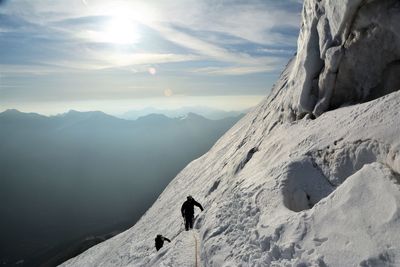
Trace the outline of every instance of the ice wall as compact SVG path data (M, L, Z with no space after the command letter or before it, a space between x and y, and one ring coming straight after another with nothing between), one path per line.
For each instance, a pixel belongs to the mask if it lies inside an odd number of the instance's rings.
M400 1L396 0L306 0L303 9L303 19L298 44L298 51L293 68L288 79L286 91L291 92L285 98L282 105L294 111L296 118L300 118L307 114L319 116L325 111L334 109L344 105L349 105L368 101L400 89L400 31L398 27L400 23ZM289 118L293 117L292 113Z

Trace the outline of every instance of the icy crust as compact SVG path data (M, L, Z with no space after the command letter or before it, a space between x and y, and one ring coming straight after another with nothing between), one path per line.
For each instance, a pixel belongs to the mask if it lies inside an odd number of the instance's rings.
M319 117L323 112L345 105L365 102L371 100L400 89L400 28L396 25L400 25L400 2L395 0L306 0L303 9L303 20L299 37L297 54L294 66L285 89L290 92L283 102L284 107L293 109L297 119L308 113Z
M292 122L274 121L279 114L273 94L232 128L207 154L190 164L172 181L153 206L134 227L67 262L62 266L175 266L189 257L179 242L190 242L193 238L184 231L179 209L187 194L191 194L205 207L205 211L198 215L194 231L198 234L201 266L400 266L400 222L399 218L400 190L398 174L400 170L399 150L400 104L400 93L396 92L364 104L342 108L326 113L315 120L304 119ZM174 240L156 254L153 240L158 232Z

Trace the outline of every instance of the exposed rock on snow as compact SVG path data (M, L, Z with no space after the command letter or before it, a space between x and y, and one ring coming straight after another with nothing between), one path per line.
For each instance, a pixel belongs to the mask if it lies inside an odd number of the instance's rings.
M400 77L398 61L399 57L399 1L388 0L374 1L326 1L306 0L304 4L303 24L300 36L297 57L290 61L269 97L247 115L220 139L208 153L188 165L168 186L153 206L134 227L67 262L62 266L177 266L184 263L189 256L179 242L189 242L190 233L184 232L179 208L188 194L193 195L206 209L197 216L194 232L199 239L202 266L400 266L400 113L400 92L396 92ZM172 243L156 254L152 241L158 232L174 239ZM319 117L310 121L311 115L303 116L311 112ZM349 106L350 103L364 102L374 98L371 102ZM330 112L323 112L344 105Z

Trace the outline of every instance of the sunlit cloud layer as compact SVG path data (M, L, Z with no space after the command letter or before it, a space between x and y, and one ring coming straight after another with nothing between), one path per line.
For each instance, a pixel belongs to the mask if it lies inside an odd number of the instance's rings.
M159 87L160 94L165 95L165 90L179 91L185 95L214 95L227 93L241 95L264 94L287 61L295 53L302 1L294 0L256 0L250 1L234 0L230 1L214 0L129 1L83 0L15 0L3 2L0 9L0 102L18 98L10 88L18 88L26 93L26 99L31 94L53 94L55 99L71 97L60 92L71 90L64 81L75 78L73 90L89 91L85 96L91 95L92 99L105 98L101 94L107 91L112 92L128 88L134 84L150 88ZM88 86L101 89L96 91ZM146 89L142 93L146 98ZM238 77L233 82L232 76Z

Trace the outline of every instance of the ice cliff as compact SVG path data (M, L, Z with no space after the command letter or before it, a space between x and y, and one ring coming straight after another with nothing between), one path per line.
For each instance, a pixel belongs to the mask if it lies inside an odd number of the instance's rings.
M305 1L303 11L303 19L298 44L298 54L295 60L295 65L288 79L288 84L284 87L290 91L291 98L286 104L293 112L296 117L300 118L306 114L320 115L324 112L346 105L359 103L374 99L397 90L400 85L400 79L397 74L400 70L400 37L398 27L400 22L399 9L400 1L347 0L333 0L329 1Z
M268 97L257 107L250 112L220 139L208 153L191 163L172 181L154 204L134 227L66 262L63 266L195 266L196 258L201 266L400 266L400 91L400 53L400 0L305 0L303 10L303 18L298 44L298 53L288 64ZM189 193L205 207L205 211L198 214L194 231L184 232L179 208ZM173 240L157 253L154 248L153 239L159 232Z

